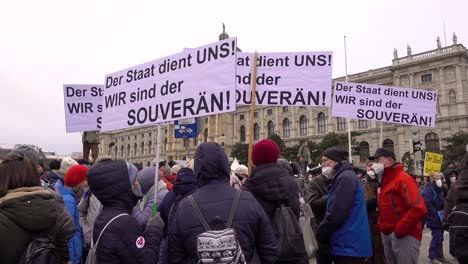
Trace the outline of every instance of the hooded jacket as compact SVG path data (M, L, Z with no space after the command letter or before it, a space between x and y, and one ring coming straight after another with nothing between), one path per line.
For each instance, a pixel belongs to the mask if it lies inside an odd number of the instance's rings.
M209 142L200 145L196 151L194 167L199 187L193 194L194 198L207 222L212 228L216 226L224 228L234 199L235 191L229 184L230 169L227 157L222 148L217 143ZM262 208L250 192L241 192L239 201L232 226L235 230L247 263L257 263L272 264L276 262L277 256L276 242L270 222ZM189 200L185 197L180 203L174 217L174 222L169 224L168 238L169 248L168 263L179 263L183 264L198 263L197 250L197 236L206 231L200 222Z
M88 183L94 194L101 202L103 206L102 210L95 222L93 233L93 240L96 242L103 228L111 219L120 214L125 213L130 215L120 217L114 220L103 232L97 248L97 263L157 263L159 250L159 246L162 236L162 230L152 225L147 225L143 233L140 225L135 218L131 216L132 209L135 205L139 197L135 196L131 189L130 178L126 162L122 161L104 161L93 166L88 173Z
M4 197L0 198L0 242L1 246L0 255L1 262L4 264L17 263L26 249L31 239L31 234L39 232L48 234L54 238L56 247L62 263L66 263L69 259L68 252L68 242L75 233L75 229L73 220L64 207L63 202L59 194L53 194L41 187L24 187L9 191Z
M246 181L244 185L245 189L251 192L263 208L270 219L273 219L276 210L282 203L290 207L294 213L297 219L299 219L300 213L299 188L294 179L287 170L276 163L268 163L257 166L253 169L252 174Z
M410 235L419 240L422 240L422 229L421 222L427 212L426 206L414 179L404 171L402 164L395 164L394 166L385 168L381 190L378 194L379 215L378 224L379 231L385 234L389 234L394 232L397 237L402 237Z
M180 203L182 199L191 194L198 188L197 180L192 169L188 168L183 168L178 171L177 177L172 190L165 196L162 202L159 207L159 211L164 222L166 231L171 222L171 216L174 216Z
M139 181L144 195L133 209L132 214L137 220L144 229L147 222L152 214L152 209L154 202L154 194L155 188L154 184L155 180L155 166L151 166L146 168L139 172L138 177L138 181ZM168 192L165 182L159 179L157 187L157 204L160 205L163 199Z
M197 180L192 169L188 168L183 168L178 171L177 177L172 189L164 198L158 209L165 224L165 231L164 236L167 237L167 233L168 227L174 223L174 216L182 199L193 193L198 187ZM165 264L168 262L168 243L165 243L163 249L163 253L159 255L161 256L160 263Z

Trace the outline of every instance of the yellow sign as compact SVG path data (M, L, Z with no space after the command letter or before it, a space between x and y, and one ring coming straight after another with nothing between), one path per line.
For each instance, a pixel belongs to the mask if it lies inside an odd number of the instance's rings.
M424 175L427 176L429 175L433 172L440 172L442 164L443 159L443 155L441 154L426 152L424 166Z

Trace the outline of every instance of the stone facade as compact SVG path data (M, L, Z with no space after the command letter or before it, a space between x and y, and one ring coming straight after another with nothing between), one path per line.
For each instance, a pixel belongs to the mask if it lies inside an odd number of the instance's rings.
M446 47L438 47L434 50L402 57L398 57L395 49L392 64L393 65L348 76L350 82L365 83L433 90L437 91L438 97L436 124L435 129L385 123L383 127L383 145L394 149L398 159L411 149L413 136L420 140L424 149L437 152L443 145L442 139L462 130L468 131L467 101L468 97L468 51L461 43ZM327 132L347 133L347 124L346 119L331 117L331 108L317 107L255 107L254 142L267 137L272 133L278 133L289 146L296 144L303 138L319 142ZM248 143L249 133L248 128L250 107L238 106L236 112L199 118L203 125L196 140L190 139L189 144L192 157L198 144L207 141L217 142L222 145L229 157L234 144L240 142ZM109 154L113 157L149 165L156 155L156 125L140 128L123 130L102 134L100 147L104 154ZM372 121L350 120L351 129L363 133L357 138L361 145L361 155L353 157L354 162L363 164L366 160L366 156L380 146L380 123ZM165 125L162 129L161 157L167 159L183 159L186 154L183 139L175 139L173 125ZM344 76L333 81L344 81Z

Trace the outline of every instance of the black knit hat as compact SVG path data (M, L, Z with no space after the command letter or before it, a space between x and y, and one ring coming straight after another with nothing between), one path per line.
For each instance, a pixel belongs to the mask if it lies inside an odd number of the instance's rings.
M340 162L348 159L349 152L346 150L342 148L338 147L332 147L327 149L320 155L326 157L337 162Z

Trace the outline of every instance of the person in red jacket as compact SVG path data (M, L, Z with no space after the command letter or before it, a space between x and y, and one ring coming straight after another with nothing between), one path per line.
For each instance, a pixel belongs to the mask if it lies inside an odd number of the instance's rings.
M418 263L419 252L422 236L422 230L421 221L428 211L426 207L415 180L403 170L403 166L396 162L396 158L394 152L384 148L380 148L368 159L374 162L370 167L375 173L377 179L381 187L378 193L378 205L379 209L378 228L381 233L387 263L394 264Z

